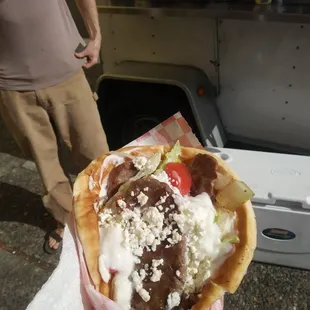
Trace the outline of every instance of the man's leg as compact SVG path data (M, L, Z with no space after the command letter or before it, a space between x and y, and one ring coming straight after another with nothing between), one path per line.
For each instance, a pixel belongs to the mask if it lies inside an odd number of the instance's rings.
M45 192L44 194L43 201L46 207L54 216L57 221L62 224L66 224L66 219L72 208L72 193L70 185L59 162L57 142L46 108L39 93L34 92L0 91L0 111L6 125L18 144L26 154L34 159L43 182ZM51 237L50 242L50 246L57 247L59 243L57 243ZM62 229L59 229L58 233L62 234Z
M82 70L73 77L65 82L50 88L44 90L46 96L48 97L51 104L51 114L63 140L71 149L74 157L80 169L84 169L91 161L109 150L97 107L93 94Z

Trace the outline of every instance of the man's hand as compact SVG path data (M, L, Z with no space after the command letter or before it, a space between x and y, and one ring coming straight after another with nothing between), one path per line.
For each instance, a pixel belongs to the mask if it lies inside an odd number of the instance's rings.
M77 58L86 58L86 63L82 66L85 68L89 68L94 65L98 62L100 48L101 46L101 34L99 22L98 13L96 5L96 0L76 0L77 5L82 16L89 35L90 39L86 47L83 52L78 53L74 53Z
M76 57L82 59L82 58L86 58L86 60L83 66L85 68L89 68L98 63L99 58L99 54L100 50L101 40L90 40L87 45L85 49L82 52L76 53L75 54Z

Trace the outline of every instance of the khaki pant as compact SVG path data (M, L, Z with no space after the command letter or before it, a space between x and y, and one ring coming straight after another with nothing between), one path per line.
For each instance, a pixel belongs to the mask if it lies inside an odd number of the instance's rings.
M45 192L43 197L43 201L46 207L54 216L56 220L64 224L68 215L72 209L72 191L69 181L60 164L58 153L57 139L51 123L51 118L61 138L70 149L79 169L85 168L88 163L100 155L108 151L108 147L105 134L102 127L95 100L82 69L80 72L68 80L58 85L37 91L0 91L0 112L7 127L26 156L32 157L36 164L43 182Z

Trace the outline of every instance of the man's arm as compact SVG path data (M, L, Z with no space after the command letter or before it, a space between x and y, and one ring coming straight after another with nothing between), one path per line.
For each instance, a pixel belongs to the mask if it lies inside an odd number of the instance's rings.
M83 52L78 53L74 54L79 58L85 58L85 56L87 60L84 66L85 68L89 68L98 62L99 55L101 44L101 34L99 22L98 13L96 5L96 0L76 0L76 2L83 19L89 35L89 41L86 47Z

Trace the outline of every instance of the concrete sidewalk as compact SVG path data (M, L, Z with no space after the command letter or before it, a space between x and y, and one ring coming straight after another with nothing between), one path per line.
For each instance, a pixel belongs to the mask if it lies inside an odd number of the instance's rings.
M45 211L40 198L41 185L39 177L34 164L22 158L20 153L15 144L5 130L1 118L0 120L0 277L1 281L0 296L0 309L24 309L28 303L41 286L48 278L58 263L58 255L54 256L47 256L42 250L42 241L46 230L53 225L53 220Z

